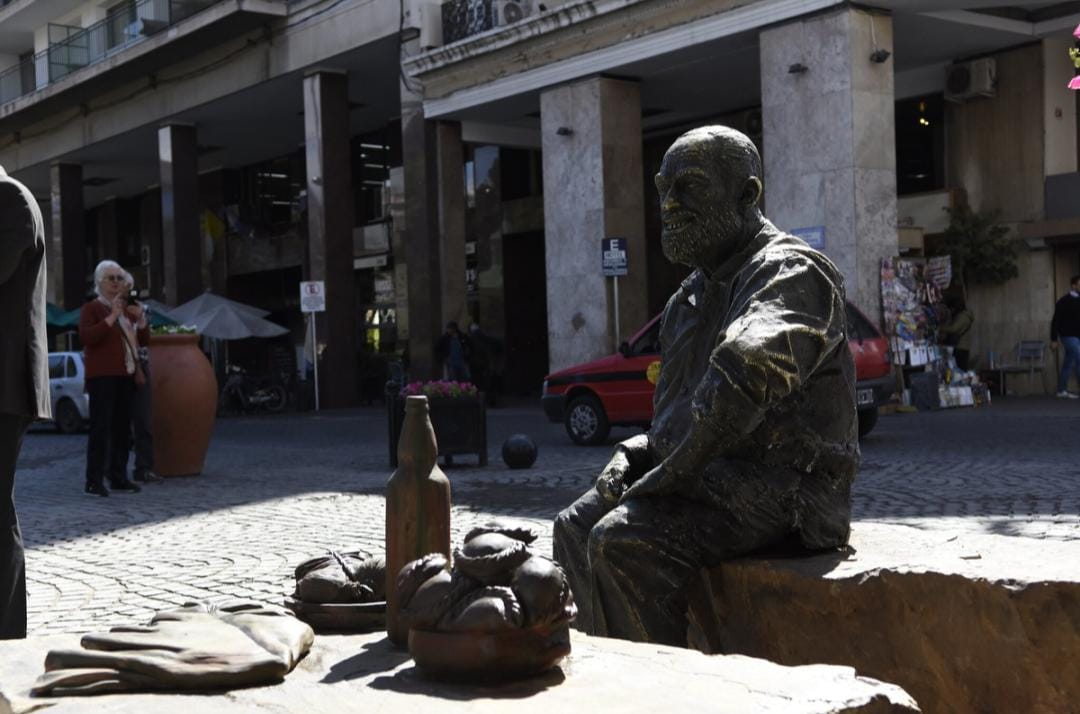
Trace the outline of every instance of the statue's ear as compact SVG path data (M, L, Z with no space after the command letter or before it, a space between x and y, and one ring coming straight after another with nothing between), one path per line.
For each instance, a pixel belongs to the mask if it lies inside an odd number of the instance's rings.
M761 180L755 176L751 176L745 180L740 198L740 204L745 208L750 208L758 205L762 194L763 188Z

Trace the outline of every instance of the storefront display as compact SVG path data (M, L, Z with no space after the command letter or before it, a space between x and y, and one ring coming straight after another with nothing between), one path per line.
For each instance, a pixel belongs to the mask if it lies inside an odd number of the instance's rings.
M943 301L943 293L951 287L952 267L949 255L929 258L884 258L881 267L881 286L885 331L889 341L894 364L903 370L905 378L904 403L925 409L972 406L990 402L988 392L975 373L959 369L950 347L939 346L939 329L949 319L949 312ZM922 374L933 374L932 378Z

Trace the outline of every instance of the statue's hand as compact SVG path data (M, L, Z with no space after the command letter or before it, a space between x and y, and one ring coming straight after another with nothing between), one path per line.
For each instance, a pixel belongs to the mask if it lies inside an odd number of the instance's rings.
M610 505L617 503L628 486L628 476L630 469L630 461L622 450L617 450L607 465L598 477L595 484L596 490L605 502Z
M676 474L662 465L654 468L645 474L622 493L619 499L620 503L632 498L638 497L663 495L675 492L678 481Z
M705 459L709 452L708 442L704 439L687 436L662 462L631 481L632 485L623 492L620 498L620 503L636 497L665 495L683 491L688 488L693 488L692 475L698 473L704 467Z

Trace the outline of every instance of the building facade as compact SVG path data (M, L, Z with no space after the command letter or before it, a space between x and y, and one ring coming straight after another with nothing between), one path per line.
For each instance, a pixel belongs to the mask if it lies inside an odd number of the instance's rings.
M1071 31L1080 21L1080 3L884 0L856 4L837 0L304 0L131 0L114 4L69 0L11 0L0 7L0 164L31 187L49 217L51 300L69 309L82 304L96 260L116 257L155 298L174 306L208 290L260 306L293 331L286 348L302 355L306 329L299 308L299 281L325 280L328 300L317 329L323 405L340 407L380 392L386 360L405 356L414 379L438 374L432 349L446 322L477 323L504 346L498 365L508 391L535 391L546 372L609 353L660 309L686 272L665 262L659 249L659 217L652 177L666 148L679 133L698 124L724 122L755 139L765 160L765 212L779 227L805 236L829 254L845 275L851 301L880 318L880 259L927 249L948 223L944 208L965 200L978 211L998 210L1018 244L1020 277L1003 285L969 290L976 320L973 353L1005 352L1019 339L1045 339L1055 296L1080 269L1076 99L1069 90ZM601 273L600 240L626 238L629 268L617 287Z

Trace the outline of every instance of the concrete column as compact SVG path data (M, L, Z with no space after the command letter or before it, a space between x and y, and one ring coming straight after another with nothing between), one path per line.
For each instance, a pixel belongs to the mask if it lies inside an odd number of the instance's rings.
M199 295L203 290L201 270L202 255L198 203L197 147L195 126L170 123L159 128L158 139L161 186L161 208L165 303L171 306L179 305Z
M849 8L762 31L760 40L766 206L769 217L783 230L823 228L824 252L835 262L845 279L848 298L870 316L880 316L880 258L898 254L893 66L891 57L880 63L870 60L874 50L893 51L892 17ZM794 64L804 65L805 71L792 71Z
M436 123L424 119L421 97L403 85L401 92L404 217L403 251L406 268L405 282L410 378L418 380L441 376L441 366L435 364L433 353L435 341L443 330L440 258L438 191L438 157L436 151Z
M149 262L147 266L148 284L150 295L154 300L164 301L164 270L161 210L162 206L160 190L155 189L143 194L139 201L139 229L142 245L149 249Z
M500 147L495 145L474 146L475 206L472 216L471 229L477 243L478 261L478 304L479 322L486 333L504 340L506 333L503 239L503 204L501 190L501 172ZM542 227L542 215L537 222Z
M88 287L87 280L85 222L83 198L82 169L81 165L57 163L51 166L50 174L52 219L48 261L50 300L68 310L81 307Z
M120 255L118 214L118 200L114 197L105 201L96 211L98 253L102 258L121 262Z
M437 170L439 232L441 237L439 244L439 269L441 288L441 320L443 324L452 320L458 322L463 332L468 326L465 242L466 233L465 226L464 152L460 122L438 122L435 131Z
M1072 63L1060 61L1060 57L1068 57L1068 50L1074 46L1074 37L1047 37L1042 40L1044 143L1044 168L1046 176L1075 172L1077 168L1077 104L1074 90L1070 90L1067 85L1074 75Z
M624 340L647 321L647 270L644 232L642 144L640 90L635 82L598 77L548 90L541 95L541 110L548 321L550 366L552 371L613 352L616 348L612 279L601 276L601 239L623 237L628 239L629 274L619 279L620 339Z
M309 280L323 280L326 288L326 311L317 315L321 406L330 408L352 406L357 400L357 360L356 337L357 326L352 234L354 224L351 181L349 115L347 78L344 72L316 71L303 79L306 167L307 175Z

